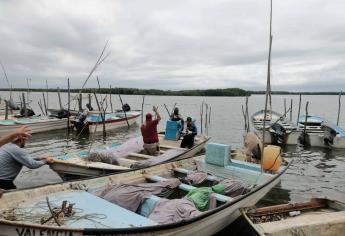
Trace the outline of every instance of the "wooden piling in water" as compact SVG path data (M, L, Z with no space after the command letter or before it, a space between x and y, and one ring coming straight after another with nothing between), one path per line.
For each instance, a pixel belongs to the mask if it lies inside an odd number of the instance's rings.
M341 104L341 100L342 90L339 94L338 103L338 110L337 119L337 123L336 123L338 127L339 123L340 114Z
M292 121L292 109L293 105L293 101L291 98L290 103L290 121Z
M9 101L5 100L5 120L9 119L8 118L8 102Z
M286 117L287 109L286 100L284 97L284 112L285 116L283 117Z
M47 88L46 93L46 99L47 97L46 101L46 105L48 105L46 107L48 111L49 108L49 104L48 91L49 87L48 89L48 83L46 79L46 90Z
M79 109L81 112L83 110L82 99L82 92L81 94L80 92L78 101Z
M129 124L127 116L126 111L124 111L123 106L124 105L121 97L120 92L119 95L118 93L119 97L121 103L122 109L124 113L128 128L129 129L130 128L130 124Z
M57 86L58 93L58 97L60 110L64 109L63 108L61 100L60 88L58 87Z
M115 112L114 111L113 109L112 96L112 88L110 84L109 100L111 108L111 113Z
M204 101L203 101L200 108L200 118L201 116L200 124L201 130L200 130L202 135L203 131L203 120L204 106Z
M48 110L47 112L47 106L45 97L45 93L43 92L42 92L44 107L45 114L47 117L48 113L47 114Z
M104 111L103 107L102 109L98 100L98 96L97 98L96 93L94 93L94 95L96 102L98 108L101 115L102 122L103 126L103 137L107 136L106 135L105 120L105 112L102 111Z
M28 115L27 107L26 106L26 102L25 95L26 94L22 93L23 106L24 110L24 116L27 117Z
M144 94L142 99L141 114L141 124L143 124L144 112L144 106L145 96Z
M299 119L300 115L301 103L301 94L299 94L299 100L298 113L296 124L297 126L298 124Z

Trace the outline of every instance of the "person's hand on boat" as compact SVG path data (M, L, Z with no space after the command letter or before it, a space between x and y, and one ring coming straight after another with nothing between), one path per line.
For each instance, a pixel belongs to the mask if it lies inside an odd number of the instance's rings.
M54 159L50 156L43 156L39 159L41 160L45 160L48 164L53 164L54 163Z

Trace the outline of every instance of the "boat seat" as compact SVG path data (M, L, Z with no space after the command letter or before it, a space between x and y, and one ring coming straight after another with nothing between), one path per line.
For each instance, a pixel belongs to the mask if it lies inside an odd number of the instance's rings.
M224 195L218 194L216 192L215 196L217 200L218 201L223 202L225 203L233 200L233 198ZM169 179L160 176L154 175L156 176L147 176L146 178L151 181L156 182L165 181ZM179 189L183 190L188 192L196 188L196 187L187 184L183 184L183 183L179 185Z
M181 168L177 168L173 169L174 171L182 174L186 174L187 175L189 173L193 172L193 171ZM206 179L209 181L213 182L213 181L217 180L217 177L210 175L208 175Z

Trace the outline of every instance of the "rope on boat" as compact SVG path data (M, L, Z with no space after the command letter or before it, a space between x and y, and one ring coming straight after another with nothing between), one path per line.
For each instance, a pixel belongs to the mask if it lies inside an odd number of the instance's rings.
M55 201L50 201L47 198L46 201L41 201L37 203L31 207L18 207L7 210L1 212L0 217L6 220L12 221L16 221L29 222L44 225L42 224L53 225L69 225L75 222L82 220L88 220L95 223L108 227L109 227L96 220L102 220L107 218L106 214L93 213L83 214L83 209L73 207L75 203L71 203L67 201L62 201L62 204L59 206L52 203Z

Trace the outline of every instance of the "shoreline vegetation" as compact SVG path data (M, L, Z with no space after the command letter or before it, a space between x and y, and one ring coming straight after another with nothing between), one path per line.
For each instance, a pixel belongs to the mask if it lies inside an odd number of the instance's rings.
M94 88L84 88L81 93L91 93L95 92L99 93L108 94L135 95L148 95L171 96L233 96L248 96L258 94L265 94L265 91L254 91L237 88L214 89L210 89L198 90L200 89L192 90L176 90L178 91L170 90L148 89L126 88L113 88L100 88L102 89ZM298 94L307 95L339 95L339 92L300 92L278 91L272 91L271 93L274 95L300 95ZM51 92L58 92L58 89L30 88L30 92L44 92L46 91ZM13 88L12 91L20 91L25 92L29 90L26 88ZM70 93L78 93L81 89L70 89ZM10 91L10 89L6 88L2 88L0 91ZM67 89L62 89L61 87L60 92L67 92Z

